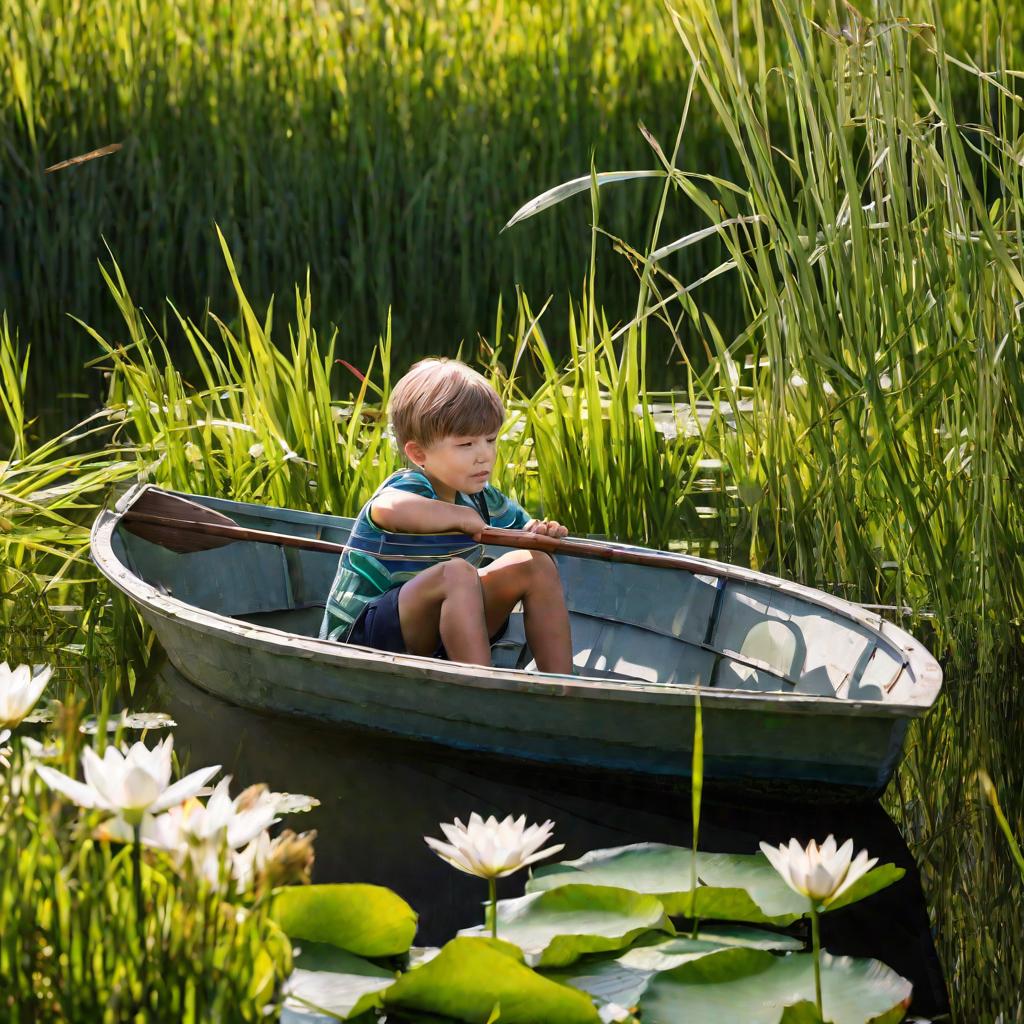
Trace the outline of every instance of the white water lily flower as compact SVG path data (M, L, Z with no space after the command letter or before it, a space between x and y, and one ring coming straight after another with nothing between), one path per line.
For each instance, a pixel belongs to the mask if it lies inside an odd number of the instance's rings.
M23 664L11 669L6 661L0 664L0 727L12 727L18 725L34 708L52 674L52 669L48 667L33 667Z
M827 906L851 886L877 863L878 858L869 858L866 850L861 850L852 861L853 840L849 839L839 848L834 837L831 833L820 846L812 839L804 849L794 837L788 844L776 848L761 841L760 848L773 866L792 889L815 902Z
M172 850L184 845L194 848L209 846L216 849L224 845L233 850L244 846L277 821L276 803L264 794L244 809L240 806L237 798L233 800L228 793L231 780L230 775L217 784L206 805L193 801L173 808L155 820L152 829L153 844Z
M276 801L271 798L277 794L263 794L242 804L242 796L232 799L228 793L231 777L227 776L217 784L205 805L193 797L158 815L146 814L141 823L140 838L144 844L174 854L209 847L216 852L223 848L236 849L246 845L279 820ZM104 838L128 842L132 837L130 823L120 815L104 824L101 834Z
M484 821L476 812L470 814L469 825L464 825L457 817L454 823L439 825L450 843L424 836L427 843L435 853L454 867L468 874L487 879L494 879L507 876L527 865L558 852L564 848L564 844L558 844L543 850L537 850L550 836L555 823L549 820L540 825L526 826L526 815L515 819L510 815L500 822L493 816Z
M46 783L83 807L105 810L119 815L132 827L140 825L145 814L155 814L180 804L197 794L211 777L221 769L219 765L199 769L171 785L171 760L173 737L169 737L150 750L140 740L124 752L113 745L106 746L102 759L90 746L83 750L82 761L85 780L84 784L52 768L37 765L36 770Z
M159 815L146 814L140 823L140 839L143 845L166 852L179 867L189 861L193 873L213 885L219 885L243 872L250 874L262 866L262 861L257 862L256 849L262 841L269 848L270 841L266 829L278 821L277 794L262 792L252 796L250 790L233 799L229 796L230 776L217 784L205 805L193 797ZM99 838L120 842L132 841L134 834L132 826L122 814L102 824L97 833ZM252 862L241 866L236 863L244 854ZM241 854L234 852L241 847L245 847Z

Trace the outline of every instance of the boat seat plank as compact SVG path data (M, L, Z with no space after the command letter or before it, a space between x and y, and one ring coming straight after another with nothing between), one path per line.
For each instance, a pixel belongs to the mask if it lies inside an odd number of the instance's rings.
M292 591L297 605L314 604L324 605L329 594L337 571L339 556L335 553L312 551L290 547L281 549L284 553Z

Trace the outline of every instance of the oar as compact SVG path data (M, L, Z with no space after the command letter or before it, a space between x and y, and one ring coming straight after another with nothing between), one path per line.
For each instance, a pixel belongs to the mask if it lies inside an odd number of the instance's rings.
M121 521L131 533L181 554L218 548L237 541L265 543L341 554L346 546L336 542L241 527L228 517L193 501L150 487L143 491L122 516ZM557 538L525 531L486 527L481 532L480 543L506 547L527 549L590 559L685 570L713 577L726 576L728 572L687 556L649 551L626 550L611 544L573 538Z

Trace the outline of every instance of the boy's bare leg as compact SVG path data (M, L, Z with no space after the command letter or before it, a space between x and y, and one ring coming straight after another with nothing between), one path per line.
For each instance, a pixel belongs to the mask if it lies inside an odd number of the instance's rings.
M449 658L453 661L482 665L491 665L489 643L480 578L475 567L463 559L455 558L425 570L403 585L399 593L398 606L401 629L407 651L412 654L430 656L434 654L439 643L443 643Z
M571 675L573 670L570 625L560 578L556 565L547 553L520 550L505 554L478 572L482 586L488 636L498 630L519 600L523 601L525 632L539 671Z

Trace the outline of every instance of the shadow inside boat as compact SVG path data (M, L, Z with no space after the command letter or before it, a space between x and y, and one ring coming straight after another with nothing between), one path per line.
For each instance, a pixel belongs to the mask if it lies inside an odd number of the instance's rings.
M692 842L689 782L519 762L298 719L270 716L228 704L192 685L164 659L146 688L148 708L169 712L178 723L175 748L191 768L217 762L236 779L231 791L262 781L274 789L309 794L322 802L313 812L285 819L288 828L317 828L315 882L363 881L391 887L421 915L416 944L441 944L461 928L480 923L485 884L451 868L431 853L421 837L441 834L437 824L477 812L483 815L526 814L529 821L555 820L554 841L566 844L558 859L576 858L588 850L651 841L687 846ZM755 853L760 839L779 844L794 836L802 843L831 833L907 870L903 880L869 899L822 918L822 944L835 954L877 957L914 983L914 1013L931 1016L948 1012L947 994L932 940L917 868L899 831L877 801L841 802L826 788L799 793L706 788L701 810L700 847L709 851ZM523 873L499 881L499 897L520 896L527 876Z

